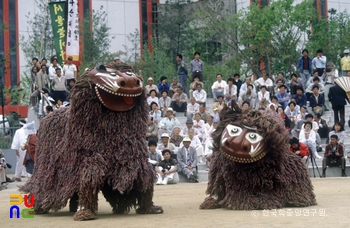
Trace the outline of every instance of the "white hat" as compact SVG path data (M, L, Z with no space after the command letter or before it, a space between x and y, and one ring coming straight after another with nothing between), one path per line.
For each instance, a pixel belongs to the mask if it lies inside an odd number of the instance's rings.
M349 49L345 49L344 52L345 53L349 53Z
M33 120L32 122L28 123L24 126L24 130L26 135L36 134L35 123Z
M152 77L150 77L149 76L148 81L154 81Z
M115 57L114 60L115 62L115 60L119 60L119 57Z
M161 136L161 138L170 138L169 134L165 133L164 132Z
M185 137L183 140L183 142L191 142L191 139L189 137Z
M167 112L172 112L173 114L173 109L169 107L166 111Z

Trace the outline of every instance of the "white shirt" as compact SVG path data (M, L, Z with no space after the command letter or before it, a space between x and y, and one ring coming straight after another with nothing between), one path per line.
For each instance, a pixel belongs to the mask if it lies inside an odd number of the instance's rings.
M220 87L222 88L217 90L223 91L224 89L227 85L226 81L222 80L220 81L222 82L215 81L217 82L214 82L211 88L213 90L218 88Z
M204 103L205 103L207 98L207 94L202 88L200 92L197 91L199 90L195 90L193 93L193 97L194 97L196 101L200 101Z
M73 64L65 64L63 67L63 76L66 76L66 79L74 79L74 75L77 70L76 66Z
M187 106L187 113L195 114L195 113L199 112L199 104L197 103L196 102L193 106L192 103L188 103Z
M11 147L11 149L16 150L17 150L21 153L22 151L24 154L25 150L24 151L20 148L27 142L27 134L26 136L25 131L23 127L23 125L21 129L16 130L15 135L14 135Z
M190 146L194 147L195 148L196 148L202 145L201 141L199 140L198 136L194 135L192 139L191 138L191 142ZM180 146L180 148L183 147L183 143L181 143Z
M159 106L158 101L158 97L151 98L153 97L149 96L147 99L148 105L151 105L152 101L153 102L157 103L158 108Z
M235 96L237 95L237 87L236 85L232 85L231 89L230 87L229 89L229 85L226 85L224 88L224 95L229 95L229 93L230 91L231 93L230 95Z
M240 92L240 93L248 91L247 90L247 85L248 84L244 83L241 85ZM252 92L253 91L255 94L256 92L255 86L251 83L253 86Z
M320 68L326 68L326 60L327 60L326 56L322 56L319 58L315 57L312 61L313 67L313 69Z
M264 86L269 87L273 86L273 83L271 79L269 78L267 78L266 82L262 76L261 78L260 78L254 82L255 86L259 86L266 85Z
M50 66L49 69L49 74L50 80L54 80L53 79L56 75L57 77L56 70L53 66ZM62 72L62 68L61 67L57 65L56 67L57 69L57 67L61 69Z
M313 124L312 130L314 131L319 129L319 127L317 123L318 122L312 121L312 126ZM304 129L304 123L301 128L302 129Z
M303 143L307 142L305 141L311 141L309 142L315 143L316 141L316 133L312 130L309 131L309 137L307 140L305 136L305 131L306 130L302 129L299 135L299 141Z
M203 135L204 133L205 135L205 127L204 129L205 122L202 120L199 121L193 120L193 126L198 125L199 125L198 129L197 127L194 127L195 130L196 128L198 132Z
M338 70L335 69L333 72L329 72L327 73L326 71L325 83L332 83L332 84L334 83L334 79L339 77ZM334 77L332 76L327 76L330 75L334 75Z
M271 102L270 99L270 94L267 90L263 95L261 91L259 91L258 94L258 99L260 102L263 97L267 100L265 101Z

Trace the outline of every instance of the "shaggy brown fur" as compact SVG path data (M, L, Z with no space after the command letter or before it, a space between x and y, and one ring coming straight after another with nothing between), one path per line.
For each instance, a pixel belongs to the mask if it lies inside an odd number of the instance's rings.
M97 195L101 190L115 213L126 213L133 207L137 207L137 213L157 213L162 212L162 208L153 205L152 199L153 195L153 187L156 177L153 168L148 162L148 154L145 133L147 129L148 108L144 93L137 99L136 104L131 110L123 112L116 112L106 108L99 101L94 90L95 85L89 80L88 72L85 72L77 82L71 93L71 105L66 108L61 108L45 118L39 126L35 165L33 176L25 185L20 187L21 191L35 195L35 211L57 211L66 206L68 199L72 198L70 207L70 211L75 211L78 205L85 208L76 213L75 220L82 220L93 219L97 211ZM126 65L119 65L124 69ZM117 65L115 69L120 70ZM131 71L130 67L126 67Z
M204 209L213 209L217 207L216 203L222 207L228 207L234 210L273 209L284 207L288 205L301 206L306 206L317 205L311 182L307 170L299 157L288 151L288 134L281 120L275 112L250 110L243 113L234 101L232 110L227 107L223 109L220 115L221 121L213 135L213 153L212 162L210 167L209 180L207 191L208 196L199 208ZM238 163L227 159L220 150L220 146L221 136L226 126L237 120L244 125L258 128L257 133L263 136L268 149L267 154L262 159L252 163Z

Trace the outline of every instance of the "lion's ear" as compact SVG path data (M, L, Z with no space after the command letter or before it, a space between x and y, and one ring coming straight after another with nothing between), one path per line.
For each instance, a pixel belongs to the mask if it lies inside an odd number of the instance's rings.
M100 72L103 71L107 71L106 67L103 65L98 65L98 67L97 65L95 69Z

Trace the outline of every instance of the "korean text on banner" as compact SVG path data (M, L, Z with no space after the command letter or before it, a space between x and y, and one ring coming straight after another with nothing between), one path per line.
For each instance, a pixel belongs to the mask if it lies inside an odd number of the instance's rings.
M70 0L68 0L68 14L67 21L68 19L67 28L68 32L67 33L66 52L66 56L72 56L74 61L78 62L79 60L79 20L78 5L78 1Z
M58 62L63 65L64 63L65 55L66 29L67 25L66 18L66 2L51 2L50 4L49 2L50 10L51 21L54 37L54 42L56 53L58 57Z

